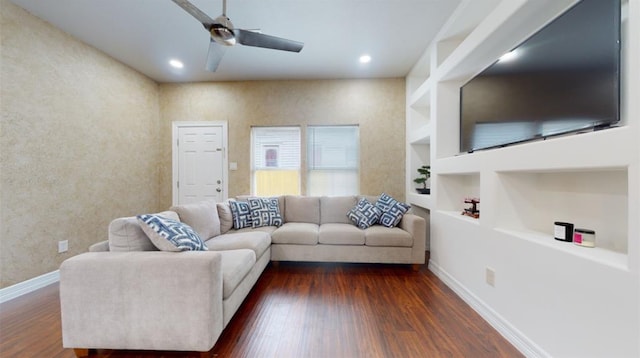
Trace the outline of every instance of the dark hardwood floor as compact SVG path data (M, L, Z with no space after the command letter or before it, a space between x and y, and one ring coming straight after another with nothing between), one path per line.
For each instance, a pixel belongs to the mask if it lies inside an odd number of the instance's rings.
M211 357L491 357L522 357L520 353L423 265L418 272L405 265L338 264L324 263L283 263L277 266L269 265L214 347L209 353ZM62 349L58 283L0 305L0 357L74 357L73 349ZM91 352L90 357L199 357L195 352L122 351L99 350Z

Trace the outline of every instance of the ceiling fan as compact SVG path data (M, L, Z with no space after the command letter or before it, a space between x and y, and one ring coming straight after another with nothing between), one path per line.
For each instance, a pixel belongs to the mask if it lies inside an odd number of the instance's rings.
M210 41L209 50L207 58L206 69L212 72L215 72L228 46L232 46L237 43L242 45L294 52L300 52L305 44L300 42L277 37L263 34L255 31L239 29L235 28L226 14L226 0L223 0L223 13L214 20L187 0L171 0L199 21L210 34Z

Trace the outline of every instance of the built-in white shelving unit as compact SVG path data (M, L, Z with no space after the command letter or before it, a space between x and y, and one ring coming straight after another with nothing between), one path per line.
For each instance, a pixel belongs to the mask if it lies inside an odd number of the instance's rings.
M618 128L560 137L472 153L459 153L459 91L461 86L516 45L574 4L578 0L464 0L407 77L407 159L407 202L430 210L431 269L528 356L640 356L640 149L640 100L640 36L640 0L622 0L622 58L621 121ZM575 226L596 230L596 248L587 248L553 239L553 221L573 222ZM413 181L421 165L431 165L431 195L417 195ZM480 219L461 215L464 197L480 197ZM495 271L496 286L486 285L485 274L488 267Z

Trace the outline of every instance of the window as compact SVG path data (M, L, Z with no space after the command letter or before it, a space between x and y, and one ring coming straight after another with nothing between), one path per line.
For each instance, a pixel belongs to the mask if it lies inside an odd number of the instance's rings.
M315 196L325 195L329 196L350 195L357 195L359 191L359 126L308 126L307 131L307 165L308 169L307 182L307 189L308 195Z
M271 196L289 194L300 195L300 127L252 127L252 193L257 196Z

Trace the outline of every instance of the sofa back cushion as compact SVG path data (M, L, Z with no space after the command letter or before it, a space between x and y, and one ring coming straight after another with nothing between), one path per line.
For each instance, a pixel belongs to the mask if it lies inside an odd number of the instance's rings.
M321 224L332 223L336 223L351 224L351 222L347 215L347 214L357 203L357 196L342 196L330 197L324 196L320 198L320 216Z
M359 195L358 194L356 202L363 198L370 202L370 203L375 204L380 197L380 195Z
M213 237L220 235L221 231L220 226L220 221L217 210L216 202L212 200L207 200L194 203L175 206L169 209L178 213L180 221L188 225L195 230L201 239L205 241Z
M114 251L118 252L127 251L158 251L156 247L142 229L139 224L136 217L132 216L133 217L124 217L115 219L110 223L108 233L109 251ZM179 220L178 213L171 211L166 211L156 214L174 220Z
M320 224L320 197L312 196L301 196L287 195L285 198L285 222L311 223Z
M223 234L227 233L231 229L233 228L233 217L230 205L228 200L217 204L216 205L220 222L220 233Z

